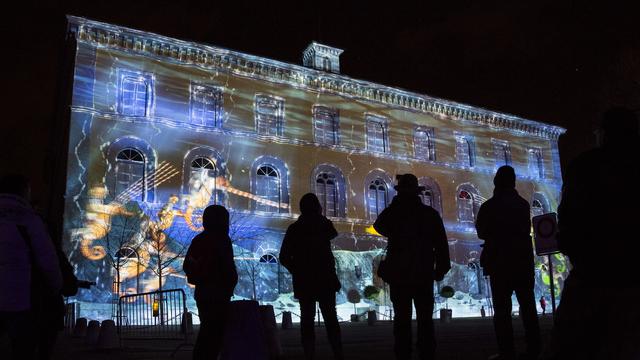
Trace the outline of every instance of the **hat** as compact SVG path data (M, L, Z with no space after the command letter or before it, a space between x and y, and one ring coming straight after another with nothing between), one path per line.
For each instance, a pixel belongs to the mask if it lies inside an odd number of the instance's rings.
M425 190L425 186L419 186L417 177L415 175L408 173L410 174L398 175L396 177L397 182L398 180L398 184L394 186L394 190L401 192L413 192L418 193Z

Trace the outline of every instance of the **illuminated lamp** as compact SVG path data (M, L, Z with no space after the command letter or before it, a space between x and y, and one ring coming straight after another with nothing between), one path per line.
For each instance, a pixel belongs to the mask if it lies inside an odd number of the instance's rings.
M153 317L158 317L159 315L159 300L155 298L152 305Z

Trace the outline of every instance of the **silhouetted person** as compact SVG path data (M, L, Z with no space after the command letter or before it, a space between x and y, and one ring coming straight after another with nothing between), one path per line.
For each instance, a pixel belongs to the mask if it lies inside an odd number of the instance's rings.
M534 288L535 282L534 259L531 236L530 204L515 190L516 177L514 169L510 166L503 166L498 169L494 179L495 188L493 197L483 203L478 212L476 226L478 237L485 241L481 257L481 263L486 275L490 275L490 280L494 310L494 324L500 359L515 359L515 351L511 316L512 310L511 295L515 292L519 305L519 314L524 324L527 348L527 355L534 359L540 353L540 333L535 302Z
M29 204L30 190L28 179L19 175L5 175L0 180L0 336L8 332L11 345L12 357L16 359L34 359L36 347L34 336L37 332L36 318L39 310L39 300L44 296L59 294L62 286L62 278L55 249L43 222Z
M315 341L314 320L317 301L323 316L329 341L336 359L343 359L343 354L340 328L337 318L335 297L341 286L336 273L335 264L330 241L338 235L331 221L322 215L322 209L317 197L311 193L307 193L300 199L300 206L301 214L297 220L289 226L284 237L280 252L280 262L292 275L294 295L299 301L301 312L301 337L306 359L313 359L315 355Z
M545 300L544 296L541 296L539 300L540 305L542 310L542 315L545 315L546 313L546 298Z
M395 314L393 324L395 341L394 350L397 359L410 359L412 351L412 332L411 328L412 310L412 301L415 306L418 324L417 347L420 359L433 359L435 352L435 340L432 317L434 304L433 293L433 280L441 281L450 269L450 262L447 239L442 219L437 211L422 203L419 193L423 188L418 186L417 178L411 173L399 176L398 185L394 187L398 193L390 204L378 217L374 224L375 231L389 238L385 262L389 274L397 274L389 279L390 295Z
M632 111L622 108L612 108L604 114L600 128L600 147L587 151L571 161L564 174L562 197L558 210L559 231L558 240L561 252L569 257L572 267L564 285L560 304L556 315L552 339L552 349L558 359L570 358L593 359L640 359L640 312L636 303L640 295L640 285L636 257L639 251L637 224L640 218L640 208L636 199L637 188L640 183L638 119Z
M62 249L62 245L59 239L53 241L63 279L61 291L57 293L45 293L40 296L36 318L39 332L36 358L39 360L47 360L52 358L58 335L58 333L64 329L64 322L66 311L64 300L64 296L73 296L77 294L79 281L75 275L73 267L68 260ZM83 281L86 287L89 282Z
M233 256L232 244L229 235L229 212L221 205L211 205L204 210L203 217L203 223L204 231L193 238L185 257L183 268L188 278L188 282L195 285L194 297L196 301L200 323L200 328L193 353L193 359L217 359L222 346L225 325L230 303L238 278Z

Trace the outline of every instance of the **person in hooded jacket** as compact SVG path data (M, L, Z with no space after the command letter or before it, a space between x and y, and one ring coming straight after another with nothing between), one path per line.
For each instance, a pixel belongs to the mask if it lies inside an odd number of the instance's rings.
M419 194L425 188L418 185L417 177L412 174L398 175L398 184L394 187L398 193L393 199L392 203L378 216L373 226L378 233L388 238L387 256L385 260L387 271L386 277L378 272L390 286L390 295L394 310L393 332L395 337L394 350L397 359L411 359L412 347L412 331L411 327L412 309L412 301L416 308L418 327L417 346L420 359L434 359L436 347L432 317L434 304L433 293L433 282L442 280L451 267L447 239L443 222L438 212L428 205L423 204Z
M188 282L195 285L194 297L198 308L198 313L200 320L200 328L193 353L193 359L217 359L222 347L224 330L230 303L238 278L233 256L232 244L229 235L229 212L221 205L211 205L204 210L203 217L203 223L204 231L194 237L185 257L183 268L188 278Z
M340 290L341 286L336 273L334 256L331 250L331 240L338 235L331 221L322 215L322 208L316 195L307 192L300 200L300 206L301 214L297 220L289 226L283 240L279 256L280 262L292 275L294 295L299 301L301 314L301 335L304 352L306 359L313 359L315 355L315 343L314 322L316 302L319 304L325 323L328 338L336 359L343 359L343 354L341 336L336 310L336 292Z
M516 359L511 316L512 306L511 295L515 292L519 305L519 313L524 325L527 349L527 355L535 359L540 351L540 332L535 302L534 287L535 281L534 256L531 235L530 205L527 200L521 197L515 188L516 179L515 170L506 164L498 169L494 178L494 196L482 204L477 215L476 226L478 237L485 241L481 257L481 263L485 276L489 274L494 308L494 325L499 351L498 359Z
M35 358L34 332L37 334L38 326L36 319L40 314L40 298L59 295L63 281L55 248L44 223L29 203L30 193L29 179L19 174L8 174L0 178L0 338L7 332L11 345L12 359L30 359Z

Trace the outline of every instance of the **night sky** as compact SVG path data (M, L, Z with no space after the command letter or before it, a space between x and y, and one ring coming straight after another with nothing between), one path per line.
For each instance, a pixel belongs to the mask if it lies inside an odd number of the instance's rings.
M372 0L367 6L316 1L313 6L303 2L284 4L270 1L254 2L235 0L227 2L209 1L118 1L71 1L46 2L5 13L5 40L10 46L4 50L5 76L11 86L4 86L4 114L0 143L2 150L2 171L26 171L33 179L36 194L49 185L51 153L64 150L52 149L54 129L60 122L55 116L60 96L60 72L65 29L65 14L72 14L177 38L210 44L300 65L302 51L312 39L345 50L341 59L341 71L344 75L512 114L565 127L569 130L560 140L562 166L580 152L592 146L592 124L607 106L625 105L640 111L640 27L636 19L638 12L627 5L593 5L556 1L488 3L484 1L408 1L385 2L375 6Z

